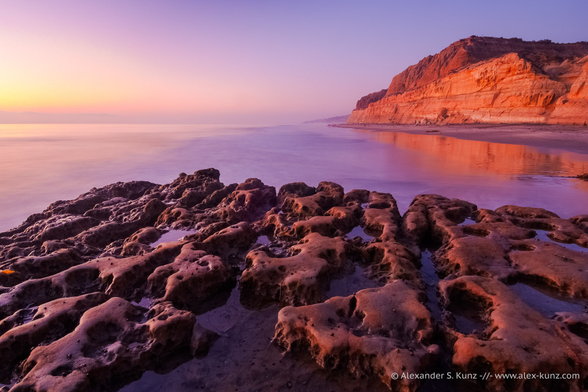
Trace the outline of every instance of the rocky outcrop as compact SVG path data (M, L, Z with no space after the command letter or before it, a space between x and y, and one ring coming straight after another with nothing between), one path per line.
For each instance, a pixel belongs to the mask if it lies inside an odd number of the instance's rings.
M487 326L479 335L454 332L449 340L453 342L453 366L466 374L490 372L488 374L578 374L583 380L588 374L588 347L579 336L562 327L560 322L546 318L523 302L518 296L505 285L493 279L474 276L466 276L441 283L441 296L447 307L467 307L468 300L474 301L481 307ZM496 377L489 378L483 384L487 390L502 391L506 390L519 391L534 391L563 389L576 391L582 389L575 385L569 386L556 378L542 379L511 379L507 381Z
M77 328L71 333L48 345L35 348L23 365L24 379L13 388L13 392L34 390L67 391L83 391L102 390L115 386L125 377L140 369L148 369L163 359L165 355L190 344L195 323L195 315L185 311L179 311L169 304L163 304L152 309L150 319L142 324L143 313L128 302L120 298L112 298L108 302L91 309L84 313Z
M298 347L307 347L316 361L323 367L329 369L346 368L356 377L378 377L393 390L402 392L415 391L420 381L408 379L394 379L392 373L401 374L405 372L415 374L425 372L440 351L439 347L431 342L434 330L430 313L418 299L418 292L399 279L381 288L363 290L350 297L335 297L321 304L299 307L286 307L280 311L274 339L289 350Z
M249 225L275 205L276 191L255 178L226 187L219 180L220 173L214 169L205 169L190 175L182 174L172 184L160 185L143 182L119 183L92 190L74 200L55 202L41 213L31 216L19 227L0 234L0 349L3 359L0 369L0 384L13 384L13 391L100 391L115 390L136 379L147 370L168 366L167 362L179 363L194 355L205 354L216 334L200 326L195 317L215 306L222 306L235 284L236 269L232 262L239 252L247 252L258 236ZM181 241L165 240L161 236L169 234L171 227L190 229Z
M588 119L588 91L586 85L588 74L588 41L571 44L557 44L550 41L527 42L522 40L472 36L454 43L436 55L427 57L394 77L384 96L381 92L371 94L359 100L347 123L411 124L514 123L584 124Z
M284 304L309 304L324 301L327 284L337 273L341 274L345 269L349 269L349 263L347 255L349 251L347 242L340 238L328 238L316 233L311 233L298 243L290 248L291 257L274 257L264 250L255 250L247 255L246 268L241 278L241 289L245 296L263 305L267 301L277 301Z
M342 186L325 180L316 187L300 183L285 184L278 192L257 178L225 186L217 169L205 169L163 185L138 182L113 184L87 193L74 200L56 202L15 229L0 234L0 392L82 391L101 392L118 390L150 371L161 374L174 370L173 377L188 388L219 390L337 390L453 391L580 391L588 385L588 214L564 219L545 209L506 205L495 210L481 209L469 202L436 195L417 195L403 216L392 194L359 189L345 192ZM543 382L495 377L479 380L483 374L566 374L574 377ZM418 374L457 374L476 374L476 380L419 379ZM304 383L294 386L290 378L294 372ZM223 383L230 372L235 385ZM148 373L144 382L158 381Z

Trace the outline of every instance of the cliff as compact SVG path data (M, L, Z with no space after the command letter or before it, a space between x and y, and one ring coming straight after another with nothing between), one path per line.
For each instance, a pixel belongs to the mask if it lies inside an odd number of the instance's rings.
M588 121L588 42L557 44L550 41L527 42L517 38L509 39L473 36L454 43L436 55L427 57L394 77L387 90L370 94L360 99L347 122L352 123L390 123L394 124L451 123L542 123L582 125Z

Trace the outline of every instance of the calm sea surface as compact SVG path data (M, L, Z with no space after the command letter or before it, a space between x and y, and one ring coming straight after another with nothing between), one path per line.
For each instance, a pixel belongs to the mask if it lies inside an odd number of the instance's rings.
M221 171L221 180L226 184L243 181L250 177L256 177L268 184L278 187L288 182L301 181L313 186L324 180L336 181L347 190L361 188L393 193L403 213L416 194L433 193L464 199L477 204L481 208L496 208L505 204L512 204L546 208L564 217L588 213L588 182L560 177L588 172L588 155L516 145L460 140L440 135L378 132L337 128L314 124L270 127L250 127L207 125L0 125L0 231L16 226L32 213L40 212L55 200L74 198L92 188L119 181L146 180L161 184L171 182L181 172L191 173L201 168L214 167Z

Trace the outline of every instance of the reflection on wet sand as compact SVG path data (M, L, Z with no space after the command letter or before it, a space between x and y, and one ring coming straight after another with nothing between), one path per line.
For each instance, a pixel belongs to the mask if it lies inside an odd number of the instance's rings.
M567 152L559 150L549 150L541 151L536 148L520 145L507 144L468 140L463 140L441 135L422 135L397 132L381 132L367 131L358 129L357 132L370 134L373 140L381 143L392 144L402 149L415 150L443 159L435 160L436 170L445 171L447 165L451 165L451 171L463 174L474 174L478 172L504 174L549 175L572 176L588 172L588 155Z

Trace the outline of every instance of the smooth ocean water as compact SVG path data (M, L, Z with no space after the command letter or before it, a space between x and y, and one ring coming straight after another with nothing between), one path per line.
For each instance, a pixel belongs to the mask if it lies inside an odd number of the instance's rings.
M181 172L191 173L201 168L214 167L221 171L221 180L226 184L243 181L250 177L256 177L268 184L278 187L288 182L301 181L313 186L324 180L337 182L347 190L361 188L393 193L403 213L416 194L433 193L464 199L477 204L479 208L496 208L502 205L511 204L546 208L564 217L588 213L588 182L563 177L588 172L588 155L552 149L541 149L517 145L460 140L436 134L416 134L380 132L329 127L321 124L266 127L250 127L209 125L0 125L0 231L16 226L29 215L41 211L55 200L74 198L90 189L118 181L146 180L161 184L171 182Z

